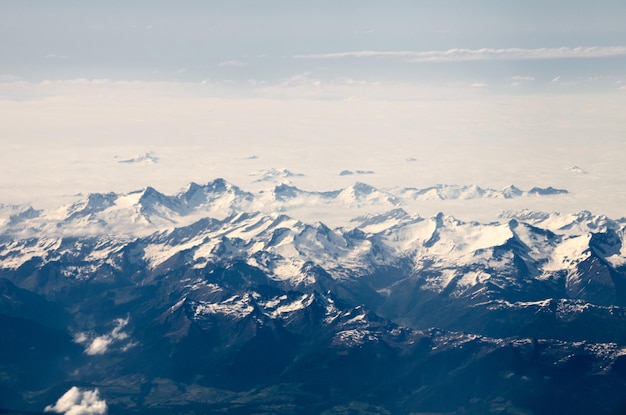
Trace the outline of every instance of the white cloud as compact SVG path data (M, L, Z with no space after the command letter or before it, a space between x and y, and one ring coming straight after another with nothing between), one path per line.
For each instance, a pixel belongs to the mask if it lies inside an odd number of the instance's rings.
M62 413L66 415L104 415L108 413L108 407L105 400L100 399L98 388L92 391L86 390L82 390L74 386L67 391L64 395L59 398L55 404L46 406L44 412L51 412Z
M85 350L85 353L89 355L101 355L107 352L110 345L113 341L112 338L107 335L99 336L93 339Z
M78 333L74 338L75 343L86 344L85 353L89 355L101 355L107 353L109 349L114 343L124 341L130 336L121 330L128 324L129 318L123 319L115 319L115 326L111 332L107 334L93 337L85 333ZM122 347L123 352L133 345L132 344L123 346Z
M69 56L67 55L62 55L51 53L45 56L46 59L52 59L65 60L69 58Z
M534 81L535 79L535 77L531 76L513 76L509 78L514 81Z
M128 338L128 334L127 333L120 331L128 324L129 318L124 319L118 318L120 319L116 319L116 327L112 330L111 335L112 338L116 340L124 340Z
M321 84L321 80L317 78L312 77L310 72L306 72L300 74L294 75L283 81L282 86L288 87L301 86L310 86L319 87Z
M191 180L201 183L220 176L253 192L250 170L283 166L305 174L298 187L321 191L338 187L336 172L364 168L376 171L367 183L380 187L427 185L440 182L478 183L500 188L512 183L530 188L543 180L569 189L572 194L540 209L567 211L587 209L616 217L623 217L623 191L626 181L623 169L626 91L601 89L573 91L561 86L563 80L535 93L518 93L512 89L470 88L471 81L442 85L398 82L360 83L356 80L324 79L311 72L289 80L285 85L277 82L240 92L243 88L219 88L209 84L88 80L49 81L44 83L19 82L0 85L0 111L4 116L0 131L3 141L0 163L9 174L0 175L0 192L4 203L30 203L38 209L68 203L68 196L80 192L126 192L150 185L172 195ZM145 154L148 148L156 152L162 160L150 167L118 163L114 155ZM424 216L441 210L468 219L465 204L453 207L422 207L414 211ZM585 165L586 170L603 172L575 182L564 168L575 163ZM85 350L97 336L109 335L116 326L112 321L109 326L87 334L81 345ZM129 325L120 330L129 334L130 339L109 344L106 353L120 353L133 338ZM494 208L486 207L477 213L490 220ZM397 164L409 155L418 157L421 162ZM257 161L242 160L251 154L258 155ZM534 74L515 71L503 76ZM477 76L473 81L493 82ZM561 73L556 69L547 81Z
M218 66L223 67L243 67L247 65L247 64L248 63L237 60L231 60L227 61L224 61L219 63Z
M597 46L593 47L586 47L536 48L532 49L520 48L485 48L475 49L457 48L439 51L355 51L321 54L293 55L294 59L330 59L353 58L405 58L412 62L451 62L485 60L527 60L550 59L579 58L596 58L626 55L626 46L612 46L606 47Z
M78 334L74 336L74 342L79 343L79 344L84 343L88 341L88 338L86 334L84 333L78 333Z

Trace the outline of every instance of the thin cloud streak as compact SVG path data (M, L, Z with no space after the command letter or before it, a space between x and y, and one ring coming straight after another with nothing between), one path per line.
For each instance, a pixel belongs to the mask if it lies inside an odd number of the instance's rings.
M321 54L309 54L293 55L294 59L331 59L354 58L402 58L407 59L411 62L456 62L486 60L529 60L552 59L595 58L626 56L626 46L595 46L593 47L584 47L536 48L532 49L520 48L485 48L475 49L455 48L442 51L355 51Z
M218 63L218 66L223 67L242 67L247 66L247 63L245 62L240 61L236 60L228 60L230 61L225 61Z

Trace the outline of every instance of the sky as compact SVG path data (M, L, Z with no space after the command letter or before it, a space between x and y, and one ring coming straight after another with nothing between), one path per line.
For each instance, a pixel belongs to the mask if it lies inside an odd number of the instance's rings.
M383 3L370 1L181 1L121 1L99 2L69 1L2 1L0 59L5 76L34 81L72 78L195 82L203 80L277 82L308 71L319 77L353 77L378 81L474 81L506 82L508 77L534 77L540 81L548 81L560 75L573 81L580 77L619 77L625 54L626 32L623 23L626 5L619 1L584 2L580 1L523 2L515 1L392 1ZM430 60L452 65L424 65ZM590 60L571 62L585 57Z
M622 156L626 151L626 30L624 1L561 1L539 2L499 1L215 1L2 1L0 11L0 203L54 204L87 192L128 191L149 185L173 193L191 181L206 182L221 176L245 188L260 186L251 174L261 169L286 168L304 175L292 180L300 187L325 191L348 185L356 179L337 175L344 169L375 171L362 180L376 186L426 187L436 184L474 184L497 189L513 183L521 187L552 186L569 189L571 195L536 209L585 210L626 217L621 189L626 185ZM158 162L119 163L149 153ZM468 205L439 207L462 216Z

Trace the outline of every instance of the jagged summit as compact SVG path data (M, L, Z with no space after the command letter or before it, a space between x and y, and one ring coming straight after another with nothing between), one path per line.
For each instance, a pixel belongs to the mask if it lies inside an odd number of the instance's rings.
M178 199L175 197L168 196L158 191L154 188L148 185L144 190L140 192L140 196L137 203L145 208L154 207L152 206L160 205L172 207L176 204Z
M525 193L523 191L514 185L510 185L502 189L502 195L506 198L512 198L521 196Z
M176 197L182 200L187 208L191 210L201 208L210 209L219 206L228 210L228 205L233 208L241 204L252 201L254 198L253 194L245 191L221 178L209 182L205 185L201 185L194 183L189 184L187 188L179 193Z
M346 204L359 206L365 203L370 203L382 205L398 205L402 202L396 197L388 192L380 190L368 184L360 182L356 182L355 184L342 190L337 194L337 198Z

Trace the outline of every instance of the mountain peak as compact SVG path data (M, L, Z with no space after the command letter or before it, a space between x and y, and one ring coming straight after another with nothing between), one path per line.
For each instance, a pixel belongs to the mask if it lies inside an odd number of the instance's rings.
M274 187L273 192L276 199L280 201L285 201L289 199L293 199L303 193L300 189L295 186L290 185L286 183L282 183Z
M207 183L206 188L210 191L218 193L222 193L232 188L232 185L223 178L217 178Z
M168 197L161 193L151 186L147 186L141 193L138 203L142 205L150 205L156 203L163 203L166 199Z
M521 196L524 192L516 186L512 184L502 189L502 193L505 198L510 198L517 197Z
M374 187L368 184L361 182L355 182L353 186L351 187L353 190L355 194L362 195L368 195L378 190Z
M547 186L549 187L542 188L538 187L534 187L528 191L529 196L530 195L537 195L541 196L552 195L565 194L569 193L568 190L555 188L551 186Z

